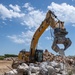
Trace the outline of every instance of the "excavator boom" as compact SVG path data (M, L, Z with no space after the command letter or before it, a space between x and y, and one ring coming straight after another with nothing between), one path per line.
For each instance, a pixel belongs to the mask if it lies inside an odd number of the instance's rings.
M71 44L71 43L70 39L65 37L67 34L66 28L65 30L63 23L64 24L63 22L59 20L55 14L50 10L49 10L46 15L46 17L42 23L39 27L34 34L31 42L30 51L30 59L34 59L35 54L36 50L35 52L37 44L40 37L49 26L53 29L54 29L55 32L54 34L55 34L54 42L53 43L52 48L55 52L59 52L59 50L62 50L56 45L59 44L64 44L65 48L63 50L67 49ZM54 20L56 19L59 21ZM55 31L56 30L58 29L58 31ZM60 41L61 40L63 41Z
M43 33L49 26L50 25L54 30L55 26L56 23L54 19L56 16L50 11L48 11L48 12L45 19L40 26L36 31L33 36L31 43L30 50L30 56L33 57L34 57L35 53L35 51L38 41L40 37Z

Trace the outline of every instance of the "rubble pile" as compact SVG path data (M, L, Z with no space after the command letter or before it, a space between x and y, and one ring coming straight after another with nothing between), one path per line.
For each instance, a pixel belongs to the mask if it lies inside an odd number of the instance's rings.
M57 56L55 56L51 53L46 50L43 55L43 62L31 63L28 65L25 63L20 64L17 68L5 73L4 75L75 75L73 74L68 74L69 72L67 71L67 67L65 67L71 64L73 61L73 59L71 63L67 57L66 56L65 59L63 57L59 55ZM67 61L68 64L66 66L66 64ZM63 61L66 59L66 62ZM72 72L70 72L70 73L71 73Z
M58 63L54 61L51 62L44 62L35 64L31 63L30 62L29 67L27 64L23 63L16 68L18 69L13 69L13 70L5 73L5 75L67 75L65 71L64 72L63 63Z
M23 63L16 68L18 69L14 69L10 71L5 73L5 75L64 75L62 74L66 75L66 71L65 73L63 66L63 63L60 63L60 64L54 61L50 62L44 62L35 64L31 63L30 62L29 67L27 64Z
M43 61L53 61L55 56L53 56L55 55L49 52L47 51L49 50L45 50L45 52L43 54Z

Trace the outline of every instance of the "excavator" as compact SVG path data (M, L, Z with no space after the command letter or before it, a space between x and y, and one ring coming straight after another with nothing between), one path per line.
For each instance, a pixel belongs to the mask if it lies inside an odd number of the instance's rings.
M57 53L61 54L61 51L65 51L71 44L72 43L70 39L65 37L67 36L66 35L69 33L65 30L67 29L64 27L64 22L60 21L54 13L50 10L49 10L46 15L46 16L44 20L39 27L35 32L32 38L30 48L30 52L24 51L25 50L20 51L19 55L18 56L19 60L26 62L42 62L43 60L43 50L38 49L40 50L36 49L36 47L38 43L38 41L41 36L44 32L49 26L54 30L54 38L53 43L51 48L56 52L59 52ZM56 44L63 44L64 46L64 48L62 49Z

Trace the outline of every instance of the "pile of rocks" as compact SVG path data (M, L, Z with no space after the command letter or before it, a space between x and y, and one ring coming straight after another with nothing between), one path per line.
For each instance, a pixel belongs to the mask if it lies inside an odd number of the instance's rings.
M43 54L43 61L53 61L55 57L54 54L53 54L49 52L47 51L49 50L45 50Z
M66 57L64 59L63 56L58 55L56 56L53 54L49 52L47 51L49 50L45 50L45 52L43 54L43 62L37 62L36 64L32 63L31 62L28 66L26 63L23 63L17 67L17 68L5 73L5 75L69 75L67 70L67 66L69 66L70 64L74 66L73 64L73 60L70 61L70 59ZM67 62L67 65L66 64Z
M44 62L35 64L31 63L30 62L29 67L27 64L23 63L16 68L18 69L13 69L13 70L5 73L5 75L67 75L67 73L64 68L65 68L65 65L62 63L58 63L54 61L50 62Z

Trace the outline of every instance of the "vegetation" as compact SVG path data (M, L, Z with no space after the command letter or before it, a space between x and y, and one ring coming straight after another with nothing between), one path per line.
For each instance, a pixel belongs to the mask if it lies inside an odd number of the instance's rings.
M4 58L11 57L18 57L18 55L10 54L5 54L4 56L0 55L0 60L4 60Z
M3 60L4 58L4 56L0 56L0 60Z
M9 54L5 54L4 56L5 58L10 57L17 57L19 55Z

